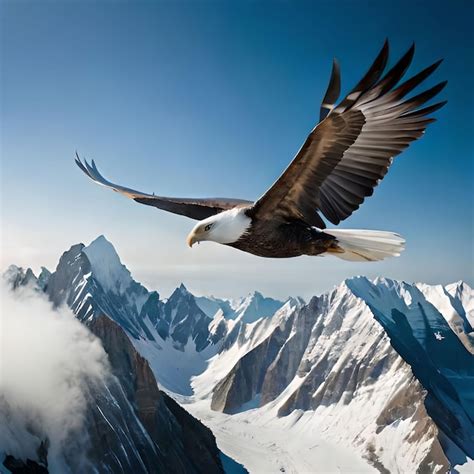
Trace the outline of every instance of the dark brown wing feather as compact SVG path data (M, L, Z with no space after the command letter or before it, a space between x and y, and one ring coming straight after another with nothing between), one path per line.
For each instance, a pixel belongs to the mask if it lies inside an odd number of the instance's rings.
M251 212L261 219L268 220L275 218L285 221L302 220L310 224L323 228L324 224L317 211L321 211L328 220L336 224L353 213L385 175L395 156L423 134L427 125L435 120L427 116L442 106L444 102L423 108L419 108L439 93L447 82L441 83L407 100L403 98L427 78L438 67L440 61L425 69L397 87L396 86L406 71L414 55L414 46L382 77L388 58L388 43L387 41L368 72L342 101L311 133L293 161L276 182L255 204Z
M163 210L188 217L197 220L201 220L229 209L236 207L252 205L252 201L228 198L207 198L203 199L181 198L171 198L144 193L112 183L104 178L99 172L93 160L90 165L87 161L82 162L76 153L76 163L83 172L91 179L98 184L105 186L139 203L156 207Z
M421 109L421 106L434 97L446 86L445 81L407 100L403 100L405 96L428 77L439 65L440 61L423 70L398 87L394 88L408 68L414 53L413 45L405 56L373 87L362 93L349 110L345 109L338 112L344 115L349 111L360 110L366 119L358 138L343 154L341 160L319 188L320 210L329 221L336 224L350 216L358 208L365 198L372 195L375 187L386 174L395 156L401 153L413 141L422 136L427 126L436 120L427 116L447 103L443 102Z
M320 111L320 122L325 118L333 108L340 95L340 88L341 84L340 75L340 70L339 63L334 58L330 79L326 93L321 104Z

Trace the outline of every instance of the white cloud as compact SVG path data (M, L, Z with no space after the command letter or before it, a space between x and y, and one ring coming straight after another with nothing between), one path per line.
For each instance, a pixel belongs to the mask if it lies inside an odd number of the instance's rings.
M21 288L13 292L0 283L1 308L0 329L0 452L8 453L20 458L37 459L36 450L41 440L47 438L50 442L48 459L50 472L67 472L64 462L64 455L72 449L85 448L84 417L87 404L87 387L108 376L108 363L106 354L99 340L90 333L73 315L69 309L61 308L56 311L43 295L29 288Z

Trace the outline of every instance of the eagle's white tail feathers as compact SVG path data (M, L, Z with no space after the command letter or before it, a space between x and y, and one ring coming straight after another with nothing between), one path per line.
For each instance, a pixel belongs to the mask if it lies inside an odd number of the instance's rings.
M327 229L325 232L335 237L338 242L338 248L329 251L328 253L344 260L353 261L379 261L391 257L399 256L404 249L405 240L399 235L395 233L386 231L364 230L336 229Z

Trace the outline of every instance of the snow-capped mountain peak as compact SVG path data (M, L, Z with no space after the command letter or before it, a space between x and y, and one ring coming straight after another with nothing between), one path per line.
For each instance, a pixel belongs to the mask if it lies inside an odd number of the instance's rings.
M233 319L236 319L245 323L252 323L263 317L268 317L273 316L277 310L283 306L284 302L267 297L264 297L259 291L255 291L240 300L232 302L235 316Z
M118 255L113 245L102 235L100 235L86 247L82 250L87 257L90 263L92 273L96 279L103 287L107 291L122 293L129 287L133 280L129 270L122 264Z
M355 277L344 282L351 292L366 302L372 308L377 308L380 312L391 314L395 310L400 312L413 314L410 320L420 319L419 327L423 326L421 317L418 313L421 307L425 312L435 313L441 316L468 351L474 355L474 330L472 326L474 319L474 291L467 285L462 283L456 283L445 287L441 285L429 285L421 283L412 284L380 277L372 281L364 277ZM417 332L422 330L416 327Z

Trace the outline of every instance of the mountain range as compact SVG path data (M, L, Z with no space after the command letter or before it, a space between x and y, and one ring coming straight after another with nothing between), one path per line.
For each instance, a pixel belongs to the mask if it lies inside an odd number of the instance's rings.
M77 244L62 254L54 273L44 268L37 278L31 270L10 266L3 276L13 290L26 285L46 295L55 307L65 306L101 340L110 361L113 376L98 387L91 387L87 415L87 430L92 441L88 458L98 472L252 472L472 472L474 451L474 292L464 281L445 286L408 283L381 278L372 281L362 277L348 279L326 294L312 297L307 303L297 296L280 301L255 292L236 300L194 295L182 284L166 299L135 281L111 245L102 235L89 245ZM3 464L25 468L27 460L9 457ZM47 453L31 461L47 469Z

